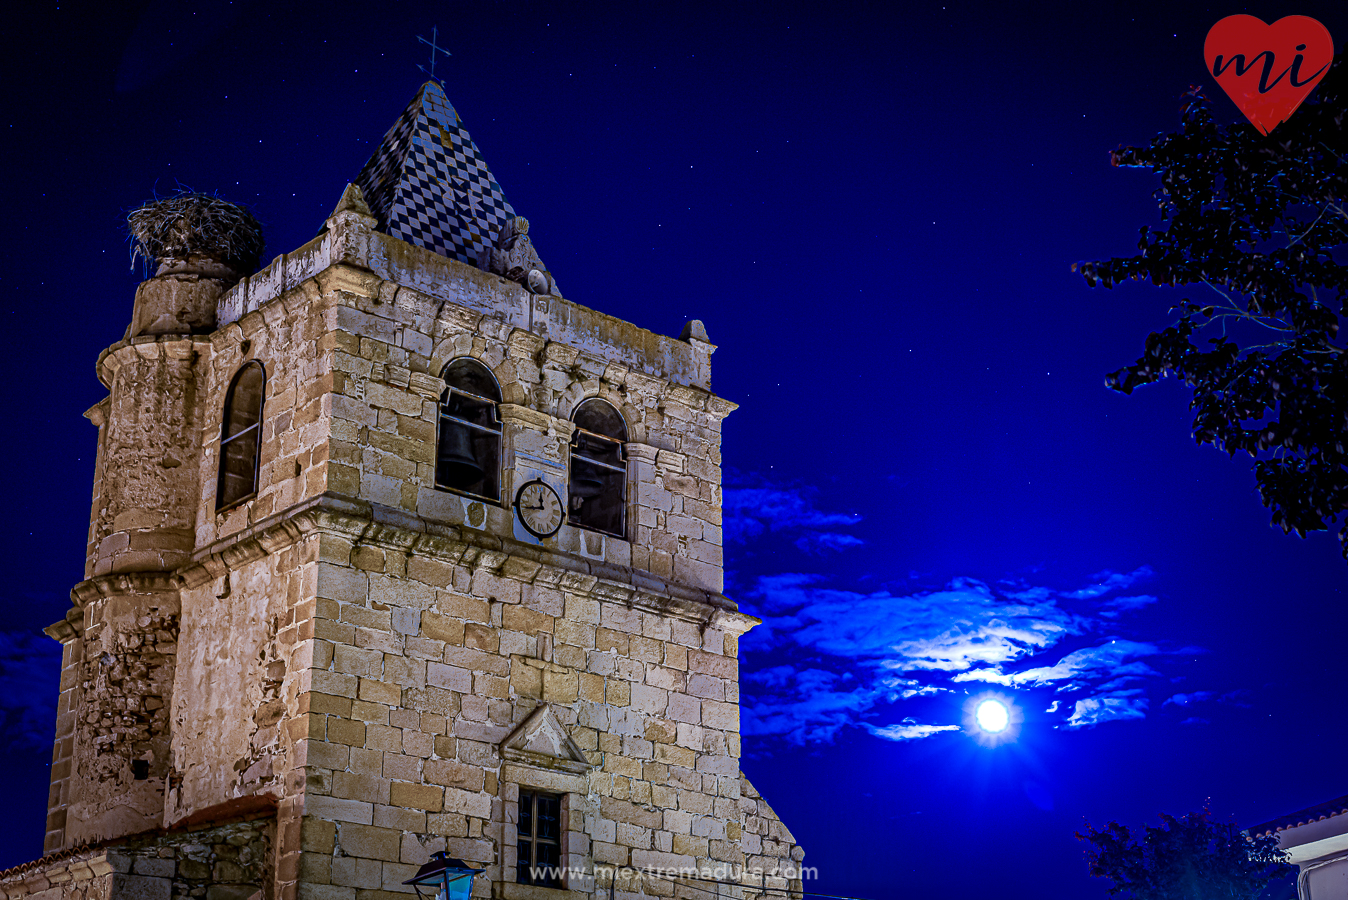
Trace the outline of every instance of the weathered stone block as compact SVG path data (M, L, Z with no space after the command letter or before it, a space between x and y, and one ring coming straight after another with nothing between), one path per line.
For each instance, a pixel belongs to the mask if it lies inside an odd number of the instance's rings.
M338 827L337 845L344 854L350 856L381 860L395 861L399 860L400 833L393 829L349 823L344 823Z
M466 693L472 692L472 673L467 669L439 663L427 663L427 679L429 684L446 689Z
M428 812L441 812L443 799L443 788L434 785L416 784L401 782L396 782L392 784L391 801L392 805L401 807L424 810Z
M330 742L363 748L365 741L366 724L362 722L330 716L327 720L327 738Z

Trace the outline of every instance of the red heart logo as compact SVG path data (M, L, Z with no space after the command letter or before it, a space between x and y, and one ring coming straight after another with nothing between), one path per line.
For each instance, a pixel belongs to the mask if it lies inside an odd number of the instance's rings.
M1269 25L1254 16L1239 14L1220 19L1210 30L1205 41L1204 54L1208 70L1254 126L1265 135L1290 117L1323 77L1333 59L1333 40L1326 28L1315 19L1304 16L1287 16Z

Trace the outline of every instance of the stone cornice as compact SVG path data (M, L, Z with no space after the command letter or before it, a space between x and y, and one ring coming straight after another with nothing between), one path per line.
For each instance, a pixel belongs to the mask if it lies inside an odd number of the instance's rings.
M129 573L115 573L93 577L74 586L70 594L72 602L76 607L82 608L93 600L114 595L149 594L176 592L180 586L179 576L169 572L131 572Z
M196 587L316 534L333 534L352 542L468 566L527 584L542 585L720 629L741 635L761 621L738 611L733 601L725 596L656 578L652 575L480 532L475 529L433 522L407 512L329 492L306 501L195 552L192 563L165 577L185 588Z
M722 419L738 408L738 404L696 386L688 386L671 383L666 394L667 398L692 410L703 410L716 419Z
M185 360L211 346L211 338L205 335L169 334L141 335L115 343L100 353L96 363L96 370L99 380L110 389L114 378L119 369L128 362L138 359L149 360L164 358Z

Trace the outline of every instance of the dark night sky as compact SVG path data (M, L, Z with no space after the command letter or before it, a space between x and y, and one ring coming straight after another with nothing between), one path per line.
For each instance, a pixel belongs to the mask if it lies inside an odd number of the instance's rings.
M1 760L12 772L0 867L40 854L56 677L56 645L36 631L63 615L68 589L81 578L95 432L80 414L103 396L92 363L128 324L134 284L121 222L128 208L182 185L248 204L267 227L267 259L307 242L421 82L419 35L436 26L454 56L438 65L449 96L568 298L668 335L700 317L716 343L715 390L742 405L725 423L728 593L767 622L744 641L745 769L806 848L818 891L876 897L987 892L1038 900L1105 896L1087 876L1075 832L1085 820L1139 822L1201 806L1248 824L1343 794L1345 568L1332 537L1287 538L1269 528L1247 464L1191 443L1184 392L1169 383L1123 398L1104 389L1102 374L1132 361L1178 295L1139 286L1090 291L1070 263L1133 252L1138 225L1157 222L1150 174L1110 168L1106 151L1177 127L1179 93L1204 79L1202 40L1213 22L1232 13L1313 15L1342 39L1348 26L1341 3L1009 5L395 3L160 3L29 5L6 27L3 209L8 439L0 450L10 484L8 617L0 636ZM960 729L966 701L994 689L1024 713L1017 741L985 748ZM1237 110L1213 87L1219 116L1234 121Z

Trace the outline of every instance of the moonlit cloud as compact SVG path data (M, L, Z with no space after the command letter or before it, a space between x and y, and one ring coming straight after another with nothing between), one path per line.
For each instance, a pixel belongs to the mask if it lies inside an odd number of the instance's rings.
M39 631L0 631L0 745L7 749L41 749L50 747L53 739L61 655L61 645Z
M884 661L888 667L908 671L963 671L976 664L995 666L1018 660L1083 630L1086 622L1058 608L1052 600L1029 604L1001 597L986 584L972 579L958 579L943 590L900 594L883 591L868 593L822 587L822 576L794 573L760 578L752 594L760 602L766 630L786 634L791 641L837 656Z
M836 529L860 523L860 517L855 515L822 512L813 506L815 488L776 485L759 476L740 473L727 468L722 495L724 521L723 536L726 544L736 544L760 537L769 532L789 531L798 533L795 543L798 549L817 554L827 551L836 551L865 544L860 538Z
M894 741L907 741L925 738L944 731L960 731L960 725L940 725L920 724L911 718L905 718L900 724L883 726L877 726L866 723L865 728L874 736Z
M1013 687L1054 685L1063 682L1074 683L1085 680L1104 678L1119 680L1128 678L1154 676L1157 672L1146 664L1138 661L1142 657L1157 656L1160 652L1155 645L1115 639L1099 646L1083 648L1069 653L1052 666L1031 668L1019 672L1003 674L999 671L982 669L962 673L954 676L953 681L987 681Z
M1164 701L1163 706L1174 706L1186 708L1199 704L1203 704L1212 702L1244 708L1249 708L1251 692L1247 690L1242 689L1225 693L1220 695L1213 691L1198 691L1187 693L1175 693Z
M1063 596L1070 599L1093 599L1118 590L1126 589L1136 582L1150 577L1154 574L1149 566L1142 566L1129 573L1122 573L1105 571L1092 576L1088 586L1064 594Z
M1159 598L1149 595L1135 595L1110 598L1104 602L1100 615L1107 618L1117 617L1120 613L1134 611L1157 602Z
M810 533L795 540L795 546L803 551L818 555L822 555L827 552L836 552L851 547L863 546L865 542L857 537L848 534L832 533Z
M1131 691L1109 696L1090 697L1076 701L1073 713L1066 724L1068 728L1092 727L1106 722L1145 718L1148 702L1146 698L1138 695L1142 691Z
M1102 571L1067 589L1017 580L996 582L961 577L940 588L903 590L890 587L859 588L809 571L777 572L743 582L738 594L744 609L764 621L743 639L745 653L769 663L757 671L747 664L744 734L781 736L795 743L831 742L849 725L886 740L909 741L960 730L958 704L940 700L941 695L973 693L977 685L993 685L1011 691L1045 691L1056 697L1044 713L1061 728L1076 729L1145 718L1151 706L1147 687L1161 682L1158 666L1165 657L1201 648L1171 649L1122 631L1130 618L1158 599L1137 589L1154 574L1143 565L1126 571ZM743 479L727 493L726 538L747 542L771 533L794 538L797 548L815 554L819 546L838 551L863 542L834 528L857 520L817 510L810 491Z
M778 666L746 674L743 679L763 701L743 705L741 727L743 734L770 734L781 735L798 744L832 741L840 729L856 722L860 714L873 707L881 695L881 689L872 685L863 685L849 672L838 673L816 668L797 669L791 666Z

